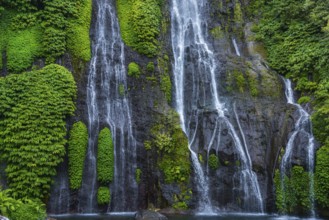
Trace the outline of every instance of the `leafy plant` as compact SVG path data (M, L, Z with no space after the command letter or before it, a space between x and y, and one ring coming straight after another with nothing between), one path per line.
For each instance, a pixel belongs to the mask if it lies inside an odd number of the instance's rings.
M76 96L76 86L73 78L71 74L68 70L61 66L53 64L46 67L40 70L28 72L17 75L10 75L4 78L0 78L0 151L1 159L7 164L6 171L9 186L12 190L12 196L21 198L26 197L38 199L43 199L48 196L53 177L56 173L56 167L62 161L65 154L66 134L65 119L74 113L75 107L74 100Z
M136 182L139 184L141 180L142 170L138 168L136 170Z
M219 168L219 160L217 156L218 155L212 154L210 154L208 160L208 164L211 169L215 170Z
M72 189L76 189L80 188L82 181L82 179L84 163L85 156L88 144L88 131L86 125L82 122L80 121L75 123L70 131L70 135L68 147L69 168L70 188Z
M105 205L109 204L111 199L110 196L110 191L108 187L101 187L98 189L97 196L97 201L99 205Z
M158 38L160 31L161 17L162 19L161 8L161 1L157 0L119 0L115 3L117 3L118 14L120 26L121 34L124 41L128 46L130 46L138 52L145 55L149 57L153 57L157 54L159 45Z
M129 63L128 68L128 74L129 76L139 78L141 73L141 72L140 68L138 64L134 62L130 62L132 63Z
M328 142L326 145L319 149L317 153L317 157L315 169L315 174L314 178L315 186L315 194L318 204L321 208L325 210L329 208L329 174L328 176L329 170L329 162L328 164L329 158L329 147Z
M23 220L27 219L34 220L39 220L44 219L46 218L46 214L45 205L40 202L33 201L29 199L18 200L13 198L8 195L11 194L10 190L6 190L2 191L0 189L0 215L6 216L13 220Z
M97 165L97 177L100 182L104 184L108 184L109 183L113 180L114 174L114 148L113 144L111 131L107 128L103 128L99 134L98 141Z
M92 0L83 0L81 4L79 4L77 9L79 12L77 18L72 18L68 24L67 41L67 45L68 49L74 56L83 60L84 61L89 61L91 58L91 47L89 33L91 20L92 8Z
M150 146L148 149L152 149L157 151L160 156L158 160L158 165L160 169L164 174L165 179L166 183L185 183L189 180L190 172L191 172L190 167L189 155L188 146L188 142L186 137L180 127L178 114L174 111L170 111L168 115L160 119L158 124L153 127L151 131L152 136L152 140L148 142Z
M276 188L276 204L278 208L281 213L300 214L307 214L310 209L311 205L309 190L310 177L308 172L304 171L304 168L300 166L294 166L291 171L290 176L284 176L283 185L281 184L281 180L279 170L276 171L274 180Z

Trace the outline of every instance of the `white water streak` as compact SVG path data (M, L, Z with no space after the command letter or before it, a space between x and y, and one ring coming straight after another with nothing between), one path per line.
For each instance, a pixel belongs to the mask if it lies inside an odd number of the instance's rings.
M176 109L180 116L182 129L187 135L189 139L189 148L191 152L192 161L198 184L199 211L213 212L214 208L211 203L209 192L209 185L207 176L204 173L200 163L197 157L197 153L192 148L196 136L198 124L192 128L189 125L192 115L186 115L187 110L185 104L185 97L186 87L185 89L186 74L192 74L193 83L192 94L187 94L187 99L191 99L198 98L199 92L202 91L202 95L206 94L205 88L199 88L196 81L200 78L201 74L206 78L210 80L211 96L211 106L217 114L218 118L216 123L221 123L219 120L223 121L228 127L242 162L245 172L243 172L247 179L253 180L258 178L251 172L251 161L248 153L244 150L240 140L232 125L224 114L224 106L220 101L218 92L218 88L216 76L218 69L214 55L207 43L203 34L202 26L201 9L207 2L203 0L172 0L172 20L172 26L171 30L173 54L174 54L174 71L176 94ZM186 73L185 66L185 60L190 56L185 49L194 50L197 58L193 60L198 68L196 72L190 73ZM258 185L258 181L253 181L257 186L256 188L253 183L251 188L245 189L245 196L251 191L252 194L257 194L256 196L261 198ZM199 102L205 105L205 100L193 100L194 103ZM260 211L263 211L262 204L262 200L260 199L259 203ZM212 143L206 144L208 147L208 154ZM210 142L214 141L214 133Z
M312 205L311 211L311 215L315 217L314 204L314 180L313 176L314 168L314 137L312 131L310 119L310 115L298 104L295 101L291 84L291 80L283 78L285 85L285 92L286 98L288 103L294 105L297 109L299 115L298 119L295 124L294 130L289 139L286 147L285 152L282 158L280 169L281 173L281 185L284 190L284 176L287 175L287 168L291 168L291 159L294 147L295 147L294 143L296 138L298 134L302 134L306 136L308 140L307 148L308 156L308 166L310 181L310 189L309 187L311 205Z

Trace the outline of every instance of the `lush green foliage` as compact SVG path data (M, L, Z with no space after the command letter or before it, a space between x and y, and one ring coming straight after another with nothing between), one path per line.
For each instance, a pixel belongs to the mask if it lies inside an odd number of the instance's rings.
M65 153L66 117L73 114L75 106L73 101L76 95L76 86L73 78L70 72L63 67L56 65L49 65L41 70L23 73L19 75L10 75L4 78L0 78L0 155L7 165L6 170L9 186L12 190L13 196L22 198L26 197L43 199L48 195L53 176L56 174L56 167L63 159Z
M329 64L328 60L329 52L329 35L328 30L329 2L325 1L303 0L305 1L291 0L287 1L279 0L272 0L264 4L264 1L257 1L257 5L263 8L262 18L258 26L253 29L257 31L258 39L263 41L268 51L268 59L270 66L279 72L291 78L297 82L297 89L302 92L302 95L313 95L316 113L313 117L315 135L324 143L320 132L329 133L329 127L325 126L324 121L329 121L329 107L328 103L320 101L327 95L328 89L327 85Z
M165 94L167 101L170 105L171 102L172 96L172 85L169 73L169 64L170 66L169 58L166 54L164 57L159 57L158 59L158 63L160 75L160 88Z
M320 207L328 207L327 197L328 198L329 179L326 176L325 172L327 165L326 155L329 144L329 125L328 127L329 119L329 64L328 60L329 54L329 30L328 26L329 14L329 1L301 0L274 0L266 1L262 0L252 1L250 8L250 14L253 14L261 18L259 24L253 28L257 33L257 38L265 43L266 48L268 52L268 59L270 66L281 74L293 79L297 84L296 89L300 91L302 96L298 103L312 102L314 108L314 112L312 116L313 130L316 137L324 147L317 154L318 158L315 176L317 194L316 198Z
M42 55L41 38L41 26L34 24L32 24L27 27L23 29L18 29L17 24L23 23L20 21L15 21L18 15L12 11L5 10L1 16L0 23L1 38L0 39L0 51L6 51L7 56L7 60L8 70L11 72L20 72L25 70L32 65L34 59ZM0 68L2 68L2 59L0 59Z
M16 32L12 31L8 40L7 58L8 60L7 67L10 72L20 72L26 69L31 66L35 58L41 55L42 49L40 43L40 38L41 32L39 27L35 27Z
M148 72L151 73L153 73L155 69L154 64L153 62L149 62L147 65L147 67L146 67Z
M158 162L159 168L163 171L166 183L174 183L172 182L181 183L189 181L190 169L189 154L188 147L188 143L187 139L185 135L182 131L180 127L178 114L174 111L170 111L168 115L160 119L159 123L153 127L151 132L153 137L148 143L150 144L150 148L155 150L159 153L160 157Z
M10 218L12 220L27 220L25 219L34 220L38 220L45 219L46 217L46 212L44 204L27 199L20 200L16 200L8 195L11 194L9 190L1 191L1 188L0 190L0 215L6 216Z
M114 175L114 148L113 144L111 131L107 128L103 128L99 134L98 140L98 144L97 165L97 175L98 181L99 181L104 184L110 183L113 179Z
M140 68L138 64L134 62L130 62L132 63L129 63L128 68L128 74L129 76L139 78L141 73L141 72Z
M274 181L276 189L276 204L278 209L281 213L302 214L308 214L311 207L311 203L309 191L310 187L310 177L308 172L304 171L303 167L298 166L294 166L292 169L289 177L287 176L284 177L284 188L282 188L281 180L279 171L277 169L275 176Z
M136 170L136 182L139 184L141 180L142 170L138 168Z
M329 155L329 147L328 143L327 145L318 150L316 163L314 180L315 182L315 194L318 205L319 206L323 209L328 209L329 207Z
M160 31L161 17L161 8L162 0L117 0L118 17L119 17L120 26L122 37L125 43L130 46L138 52L147 56L152 57L156 55L158 51L159 43L157 39L159 35Z
M69 168L69 172L70 188L73 189L77 189L81 187L83 171L85 156L88 144L88 131L86 125L82 122L81 121L75 123L70 131L70 135L68 148Z
M45 56L48 63L54 62L56 58L64 54L68 46L70 51L73 55L86 61L90 59L90 51L89 30L91 15L91 0L73 0L68 2L63 0L56 0L32 1L20 0L16 1L8 0L2 0L3 4L3 10L1 13L0 29L3 37L0 41L0 51L7 50L8 58L8 68L10 72L20 72L25 70L32 65L35 58Z
M84 0L79 6L78 10L79 10L78 16L77 19L72 19L68 25L68 31L67 46L70 52L76 57L81 59L85 61L87 61L91 59L91 48L89 34L91 18L92 6L92 0Z
M158 120L158 124L154 125L151 131L152 139L144 142L145 148L149 151L156 151L159 156L157 159L157 165L164 175L165 184L179 184L180 192L173 195L173 202L172 207L176 209L187 209L187 203L191 197L191 191L187 185L189 181L191 170L191 166L189 158L188 141L183 131L181 130L179 118L178 114L171 109L166 116L163 116Z
M109 204L111 199L110 196L110 191L108 187L99 187L97 194L97 201L99 205L105 205Z
M219 165L219 160L217 155L213 154L210 154L208 160L208 164L210 168L214 170L218 169L220 164Z

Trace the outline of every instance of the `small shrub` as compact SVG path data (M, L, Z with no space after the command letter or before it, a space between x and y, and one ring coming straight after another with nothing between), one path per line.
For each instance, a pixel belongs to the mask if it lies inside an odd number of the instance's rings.
M215 170L219 168L219 161L218 157L214 154L210 154L208 161L208 164L211 169Z
M138 64L134 62L131 62L128 66L128 74L129 76L139 78L141 73L141 72L140 68Z
M110 191L108 187L99 187L97 194L97 201L99 205L106 205L110 203L111 198Z
M310 102L311 100L312 99L308 96L303 96L298 99L298 104L305 104Z
M137 168L136 171L136 182L139 184L141 180L141 177L142 173L141 169Z
M70 188L73 189L77 189L81 187L83 171L85 156L88 144L88 131L86 125L82 122L78 122L74 124L70 132L69 144L68 147L69 169Z
M155 69L154 64L153 62L149 62L147 65L147 70L149 73L153 73Z
M9 196L10 192L10 190L5 190L3 191L2 192L0 188L0 215L6 216L13 220L27 220L25 219L34 220L39 220L44 219L46 218L46 214L45 205L40 202L30 200L30 199L17 200Z
M107 128L103 128L99 134L98 141L97 165L97 177L100 182L104 184L108 184L109 183L113 180L114 174L114 148L113 144L111 131Z
M12 190L13 196L22 198L25 197L33 198L42 200L48 196L58 164L62 162L65 154L65 147L66 141L65 137L67 133L65 120L74 113L75 109L74 100L76 96L76 86L72 75L68 70L61 66L52 64L40 70L22 73L23 74L13 74L0 78L0 151L1 159L6 165L6 173L9 186Z

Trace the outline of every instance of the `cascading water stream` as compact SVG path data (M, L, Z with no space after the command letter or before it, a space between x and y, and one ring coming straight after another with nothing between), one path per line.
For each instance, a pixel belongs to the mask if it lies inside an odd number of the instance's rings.
M235 50L237 56L241 56L237 43L236 44L236 40L234 37L232 40Z
M216 74L219 70L218 65L215 60L215 56L206 41L204 36L206 24L200 21L206 20L202 18L202 7L207 4L205 0L172 0L171 20L172 24L172 45L174 57L174 71L176 94L176 108L180 116L182 129L186 134L189 140L189 147L197 183L198 203L198 211L203 212L214 212L215 210L212 204L209 193L209 186L207 174L203 170L197 155L198 144L197 140L198 126L199 128L198 119L206 107L217 115L216 124L216 128L209 143L205 143L209 155L209 150L215 138L220 139L218 134L222 124L227 127L232 138L241 162L241 175L240 185L244 184L243 190L244 192L245 203L253 203L253 209L244 211L250 211L263 212L263 203L256 176L252 170L252 163L249 155L247 146L242 145L238 135L229 120L224 114L225 109L219 98ZM191 89L186 83L192 82ZM242 129L241 128L240 132L243 137ZM251 200L250 198L257 198Z
M131 112L127 95L126 74L124 55L124 45L121 38L119 26L114 6L115 0L96 0L95 5L97 12L95 26L93 31L94 35L92 43L92 58L90 63L88 81L87 93L89 140L85 174L81 191L81 199L85 199L86 203L84 206L79 208L84 212L94 212L96 206L95 201L97 187L96 174L96 152L95 152L98 134L100 130L100 126L109 126L112 133L114 148L115 165L114 170L114 180L111 188L113 205L108 209L112 211L120 212L136 210L137 186L135 179L136 161L136 143L133 135L131 121Z
M285 85L285 92L286 98L288 103L295 106L297 109L299 116L294 126L294 130L289 139L286 147L284 155L283 155L280 167L281 177L281 181L282 189L284 189L284 177L292 166L291 159L295 145L294 144L296 137L300 134L304 135L308 139L308 143L306 147L308 154L308 167L310 182L310 190L309 188L310 196L309 194L312 207L311 210L311 215L315 217L314 204L314 181L313 177L314 167L314 138L311 127L310 115L298 104L294 100L293 92L290 80L283 78Z

